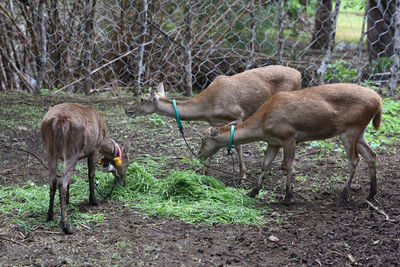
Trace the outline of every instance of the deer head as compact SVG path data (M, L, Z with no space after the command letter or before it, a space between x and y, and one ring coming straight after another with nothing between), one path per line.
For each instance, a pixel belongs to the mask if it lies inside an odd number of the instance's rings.
M165 97L165 95L163 83L159 83L156 93L152 88L149 89L149 93L148 93L143 96L139 97L137 101L126 108L125 111L126 114L131 117L143 116L156 112L158 105L158 104L160 97Z
M126 185L126 170L129 164L129 160L128 153L130 145L130 141L126 141L123 146L118 145L114 140L110 139L110 141L103 145L100 151L103 157L100 159L99 164L106 168L108 172L112 173L116 181L117 182L123 185Z
M213 155L218 152L218 150L222 147L221 142L219 142L220 133L219 128L215 127L209 127L203 134L201 138L202 143L198 153L199 159L203 160Z

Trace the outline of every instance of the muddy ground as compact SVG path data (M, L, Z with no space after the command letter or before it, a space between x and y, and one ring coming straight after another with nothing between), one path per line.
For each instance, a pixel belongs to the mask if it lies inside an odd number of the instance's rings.
M9 222L4 214L0 214L0 266L222 266L343 266L350 265L373 266L400 266L400 160L398 155L399 145L393 145L386 151L379 151L377 160L378 193L373 208L366 202L369 186L367 175L367 166L362 159L358 167L349 203L338 204L336 200L344 183L343 179L336 179L346 175L346 161L341 152L323 153L314 147L309 149L305 143L297 149L296 170L300 178L295 183L294 203L288 207L279 203L284 193L284 174L279 168L279 159L274 165L272 174L264 184L267 191L260 204L268 209L263 226L221 225L194 225L182 222L174 218L157 218L144 215L141 211L126 208L119 202L105 200L97 208L81 203L80 212L100 212L106 215L105 223L76 228L73 235L64 235L60 229L40 225L29 231ZM164 168L175 169L194 168L179 159L190 157L173 119L164 117L156 120L145 119L135 123L124 115L123 107L131 98L114 94L104 97L97 96L85 97L64 95L35 97L21 94L2 94L0 98L0 119L10 120L10 126L0 130L0 185L20 185L29 180L41 185L46 183L47 171L40 161L47 162L38 128L39 118L54 104L64 102L75 102L92 104L99 108L109 126L110 136L121 142L125 137L131 140L130 158L134 161L138 157L145 155L169 158ZM249 177L242 186L251 187L260 171L262 160L262 144L257 143L244 146ZM196 151L201 133L207 127L205 123L184 123L185 133ZM217 168L230 170L232 161L221 152L213 164ZM231 175L211 170L213 175L228 185L232 185ZM43 112L32 117L34 127L28 124L30 107L38 108ZM32 214L28 216L45 216L45 214Z

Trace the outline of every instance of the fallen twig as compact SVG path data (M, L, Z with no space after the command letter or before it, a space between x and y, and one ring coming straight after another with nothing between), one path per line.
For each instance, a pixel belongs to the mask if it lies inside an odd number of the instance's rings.
M4 237L0 235L0 239L2 239L6 241L10 242L23 246L24 246L26 245L22 243L8 238Z
M11 146L4 144L5 147L21 151L25 152L32 155L38 159L47 170L48 168L45 164L41 158L34 153L24 149L16 147Z
M370 201L366 200L366 202L369 206L377 211L383 215L384 215L387 221L393 222L396 220L390 219L390 218L387 213L382 210L381 210L377 207L373 205Z

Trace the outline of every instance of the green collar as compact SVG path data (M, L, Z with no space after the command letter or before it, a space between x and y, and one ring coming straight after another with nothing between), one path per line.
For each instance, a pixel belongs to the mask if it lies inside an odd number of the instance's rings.
M182 129L183 128L181 122L179 115L178 109L177 108L176 101L173 99L172 101L176 116L176 121L179 129Z
M234 133L234 127L235 129L234 125L231 125L230 130L231 128L230 135L230 136L228 148L228 154L231 154L231 150L233 141Z

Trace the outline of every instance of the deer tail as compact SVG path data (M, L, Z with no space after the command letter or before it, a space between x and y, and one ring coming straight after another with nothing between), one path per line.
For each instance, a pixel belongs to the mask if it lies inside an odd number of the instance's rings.
M376 130L378 130L380 126L381 122L382 112L382 105L381 101L378 109L378 110L375 115L373 119L373 125Z

